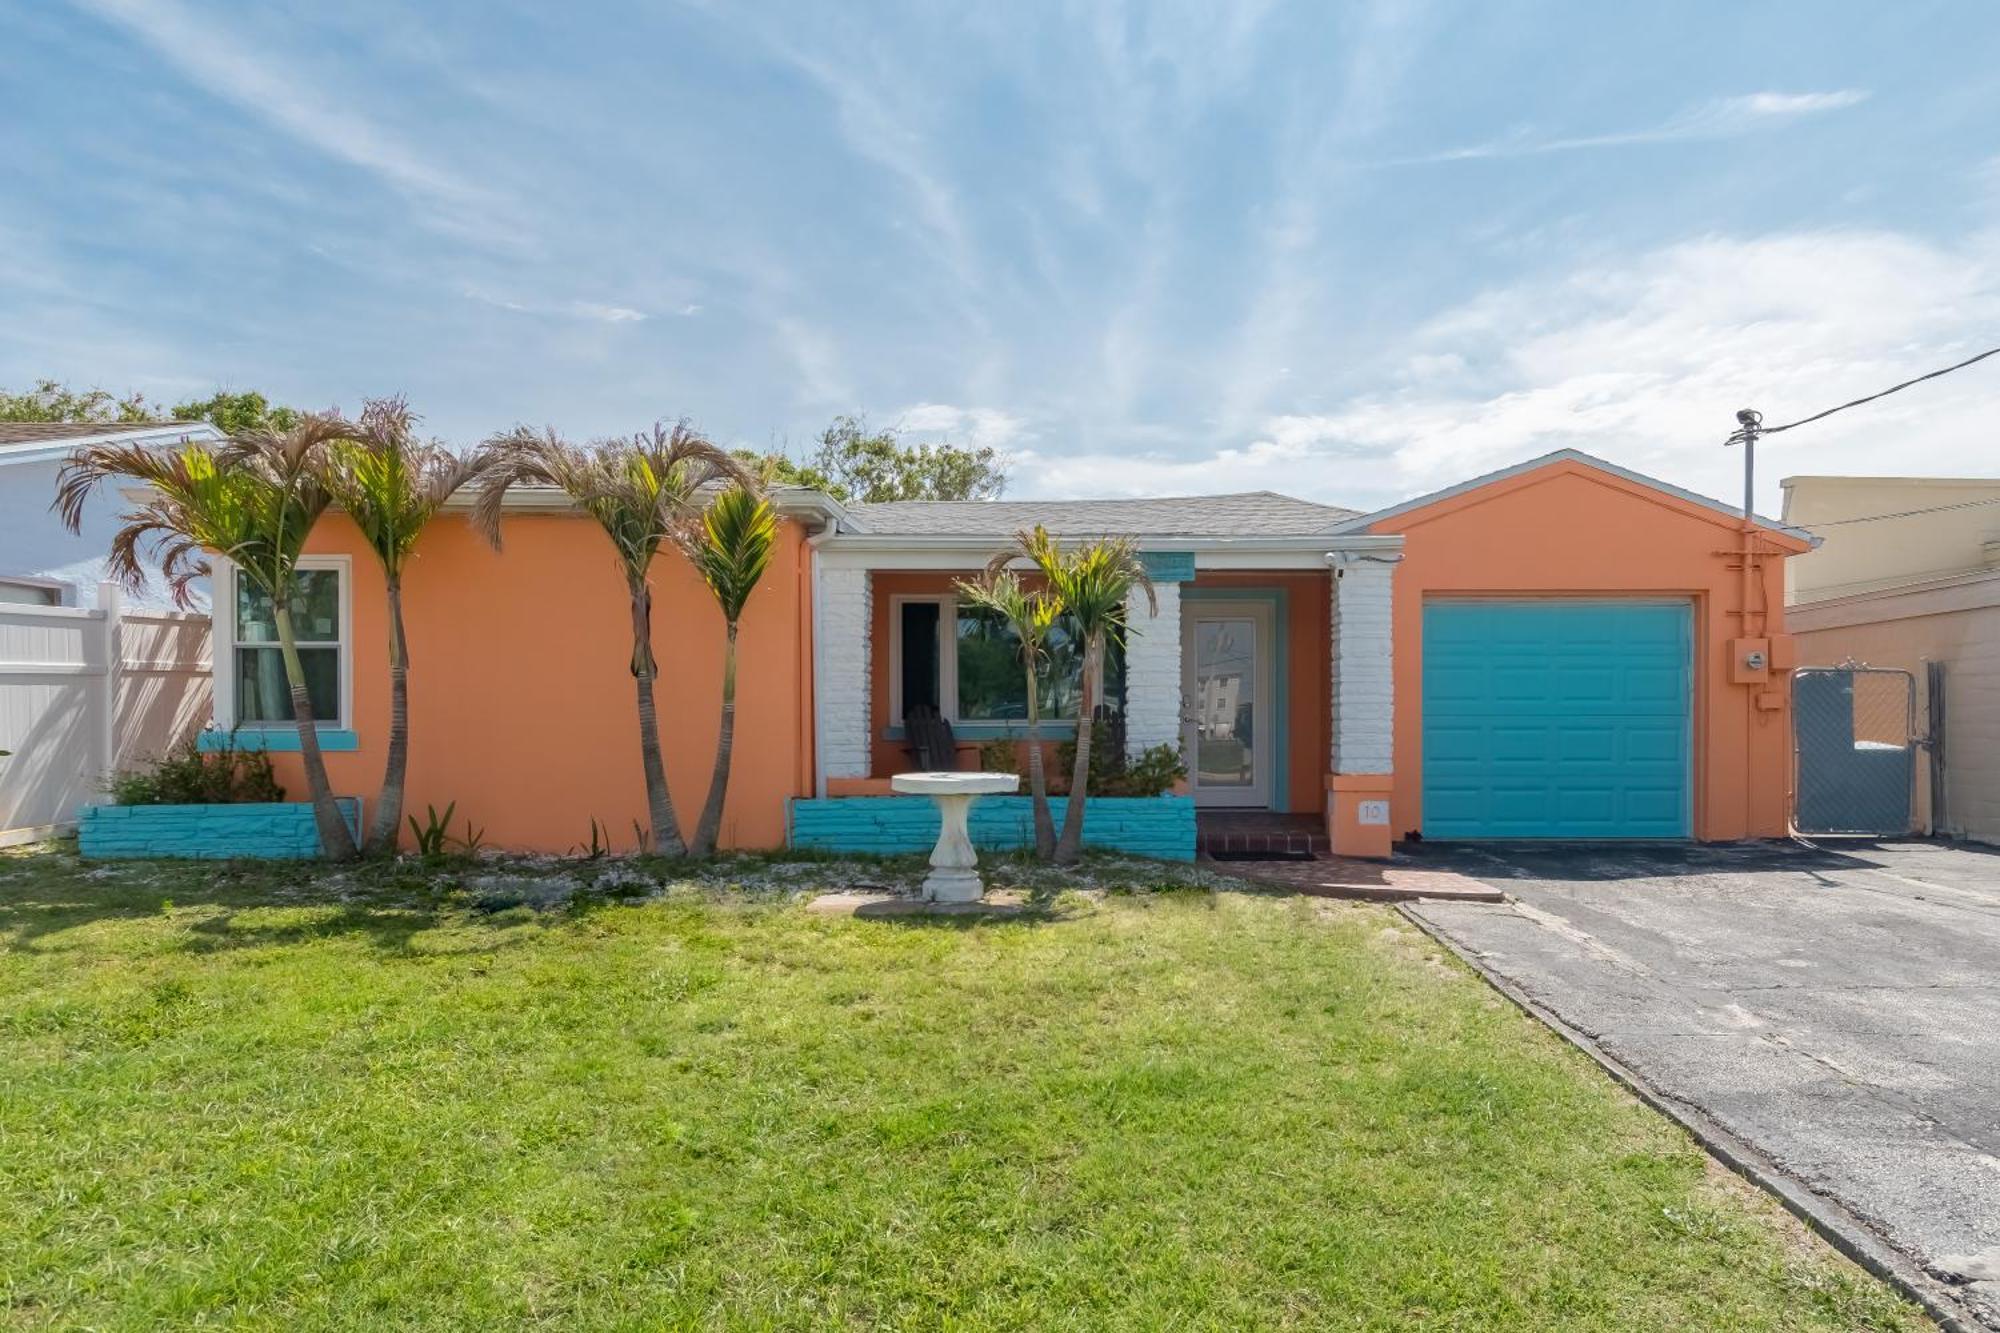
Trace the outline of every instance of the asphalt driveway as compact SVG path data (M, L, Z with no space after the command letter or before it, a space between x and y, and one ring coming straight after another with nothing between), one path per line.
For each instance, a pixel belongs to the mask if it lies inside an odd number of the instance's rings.
M1785 1175L1832 1200L1952 1290L1973 1314L2000 1330L2000 852L1920 842L1722 847L1505 846L1425 848L1419 863L1462 871L1507 891L1512 904L1422 903L1410 912L1637 1074L1653 1091L1696 1111L1757 1150Z

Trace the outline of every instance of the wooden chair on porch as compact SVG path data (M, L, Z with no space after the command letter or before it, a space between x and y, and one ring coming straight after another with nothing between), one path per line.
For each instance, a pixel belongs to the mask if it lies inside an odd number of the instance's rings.
M965 754L970 751L974 761L971 767L977 768L977 746L957 741L950 723L933 706L919 705L910 709L904 718L905 745L912 755L916 770L930 772L958 771L969 767L964 761Z

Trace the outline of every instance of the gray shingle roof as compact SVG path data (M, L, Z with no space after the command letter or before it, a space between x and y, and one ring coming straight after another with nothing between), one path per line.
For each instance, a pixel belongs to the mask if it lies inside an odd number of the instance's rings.
M1052 534L1072 536L1287 536L1320 534L1360 512L1265 491L1224 495L1139 499L1044 501L914 501L848 505L847 512L857 530L872 535L1004 536L1041 522Z
M190 429L196 429L201 423L184 423L157 421L133 422L0 422L0 445L53 443L66 440L170 428L177 425Z

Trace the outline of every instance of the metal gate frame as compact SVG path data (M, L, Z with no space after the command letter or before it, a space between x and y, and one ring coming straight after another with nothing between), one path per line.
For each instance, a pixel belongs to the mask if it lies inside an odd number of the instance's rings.
M1836 666L1800 667L1793 674L1793 797L1792 824L1794 832L1815 835L1907 837L1916 830L1916 752L1926 744L1916 727L1916 682L1912 671L1849 662ZM1808 678L1840 675L1851 677L1846 693L1848 714L1845 721L1850 752L1863 754L1862 742L1854 736L1857 717L1855 686L1862 677L1898 677L1903 688L1901 731L1903 827L1862 827L1863 818L1826 820L1828 827L1807 827L1802 818L1807 795L1807 730L1836 724L1839 720L1830 717L1821 722L1808 715L1820 705L1809 706L1801 700L1800 683ZM1855 801L1845 813L1862 812L1863 801ZM1871 795L1887 798L1889 790L1885 785ZM1879 714L1876 721L1889 722L1894 714Z

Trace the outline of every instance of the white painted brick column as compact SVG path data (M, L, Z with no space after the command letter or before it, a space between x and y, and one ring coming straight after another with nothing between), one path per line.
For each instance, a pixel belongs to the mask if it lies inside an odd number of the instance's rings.
M1151 615L1142 589L1128 597L1127 612L1125 729L1128 755L1134 757L1153 746L1181 744L1182 676L1181 600L1179 583L1161 582L1154 585L1159 614Z
M1332 557L1332 729L1331 771L1336 774L1386 774L1393 771L1393 668L1392 575L1401 554L1336 552Z
M870 686L872 584L867 569L831 567L819 571L815 653L818 675L814 685L818 713L819 765L821 777L871 777Z

